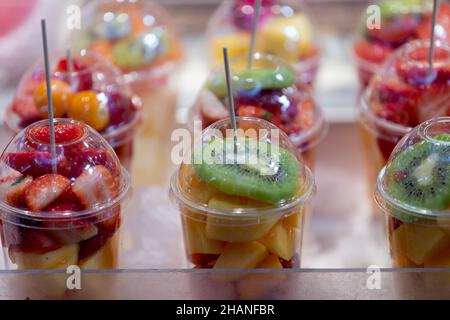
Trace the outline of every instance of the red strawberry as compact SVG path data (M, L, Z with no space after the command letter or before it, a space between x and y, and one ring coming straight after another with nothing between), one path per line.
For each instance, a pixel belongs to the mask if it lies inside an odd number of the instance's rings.
M365 40L356 43L354 47L355 52L359 58L377 64L381 64L392 52L394 50L387 46L382 45L377 43L372 43Z
M31 176L35 178L52 172L52 164L53 160L50 152L19 152L15 153L11 153L7 154L5 158L5 162L8 166L17 171L27 176ZM56 161L57 167L57 171L65 176L69 167L66 157L63 155L57 155Z
M375 85L375 89L378 94L379 101L382 103L409 103L414 104L419 94L419 92L413 87L407 84L403 83L397 79L393 78L383 79L383 81L377 82Z
M24 176L18 172L15 172L8 176L0 179L0 197L8 204L12 206L19 207L23 207L25 203L25 190L29 187L33 180L33 178L29 176Z
M417 17L410 15L402 15L390 20L383 20L382 27L377 29L368 30L368 38L377 41L395 48L403 44L413 38L415 32L419 22L419 20Z
M69 143L81 138L85 132L82 126L78 124L74 123L66 123L62 124L56 124L54 130L55 128L55 142L59 144ZM41 126L35 128L29 132L30 138L38 141L44 143L50 143L50 126Z
M395 141L387 140L381 137L378 137L377 141L379 149L383 157L385 162L386 162L389 160L390 156L398 141L399 140Z
M40 211L47 207L59 198L70 185L71 181L65 177L57 174L48 174L38 178L34 180L25 193L25 200L28 208L33 211Z
M197 102L200 114L201 114L202 126L204 128L217 121L228 117L229 115L228 111L224 105L211 91L207 90L202 90L199 95L198 102Z
M118 92L108 93L108 100L107 104L109 111L109 126L118 126L122 124L126 124L131 122L137 110L129 97Z
M66 155L71 163L71 169L68 177L72 179L76 178L82 174L86 170L94 166L101 165L107 168L116 175L120 172L110 154L106 149L102 149L84 148L83 150L72 153L66 154Z
M441 86L435 85L430 87L422 93L418 102L417 101L417 106L419 114L419 118L420 122L422 122L436 117L443 116L450 116L450 88L447 86Z
M61 245L50 237L46 232L42 230L24 227L19 227L8 223L5 227L6 227L4 234L6 239L6 243L9 248L9 254L12 259L15 252L34 253L41 254L58 249Z
M411 106L405 103L388 103L383 105L381 110L377 114L380 118L384 119L390 122L396 123L405 126L411 126L413 127L418 124L418 118L413 105Z
M53 230L49 230L48 233L52 238L63 244L69 244L78 243L90 239L94 237L98 234L98 228L92 223L86 219L81 220L77 220L73 222L70 226L66 225L64 229L59 230L57 229Z
M93 85L92 73L88 70L88 66L87 66L77 59L73 59L72 63L73 71L77 74L72 78L70 79L68 74L64 75L63 80L68 83L72 83L75 91L80 92L78 91L91 90ZM63 72L65 73L69 71L66 58L62 58L59 62L57 66L57 71Z
M436 22L435 31L435 35L436 39L446 41L446 42L450 41L450 4L442 2L439 7ZM430 39L432 20L432 14L430 13L422 20L417 29L416 33L419 39Z
M101 165L97 165L83 172L74 182L72 187L73 191L77 196L81 204L86 208L91 208L97 205L106 203L118 195L118 187L115 178L107 168Z
M264 109L258 107L245 105L244 106L240 106L237 111L237 115L239 116L246 117L254 117L263 119L269 121L280 129L286 132L286 128L285 127L282 123L280 119Z

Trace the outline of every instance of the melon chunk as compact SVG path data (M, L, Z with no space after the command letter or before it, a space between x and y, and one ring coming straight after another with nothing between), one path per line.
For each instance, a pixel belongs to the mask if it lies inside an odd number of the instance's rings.
M19 269L65 269L71 265L76 265L78 260L79 245L77 244L63 246L56 250L50 251L46 253L42 254L32 253L25 253L17 251L11 251L10 254L12 259Z
M297 213L292 214L289 216L282 219L283 225L288 228L300 228L301 226L301 213L299 212L295 212Z
M224 242L216 240L209 239L206 234L206 224L183 216L183 224L185 236L185 240L186 248L188 254L220 254L223 250Z
M249 242L245 243L230 243L226 245L222 253L216 262L214 266L215 269L245 269L254 268L258 266L268 255L266 248L261 244L257 242Z
M281 223L277 223L267 236L259 241L267 248L269 252L287 261L291 260L295 253L295 243L296 239L295 233L295 229L286 229Z
M100 269L110 269L117 268L118 264L119 237L119 233L116 233L113 237L108 240L99 250L87 258L80 261L80 265L79 265L81 269L95 270Z
M439 252L433 256L424 261L424 266L426 268L450 268L450 246L447 248Z
M393 233L391 240L396 248L403 251L407 257L415 263L419 265L423 264L426 260L442 249L448 243L449 239L445 232L439 228L435 227L424 226L404 223L397 229Z

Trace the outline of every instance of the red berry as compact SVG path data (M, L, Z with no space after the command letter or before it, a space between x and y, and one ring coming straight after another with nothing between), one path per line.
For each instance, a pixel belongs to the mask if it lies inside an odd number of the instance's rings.
M53 170L52 166L53 162L52 157L50 152L19 152L15 153L10 153L6 155L5 159L5 163L12 168L17 171L25 175L31 176L35 178L52 172ZM57 155L56 160L57 172L65 176L69 167L69 163L64 155Z
M19 227L15 225L7 223L9 224L5 224L6 229L4 233L6 242L5 244L9 246L10 256L12 252L35 253L42 254L44 253L55 250L61 247L61 244L51 238L46 232L42 230L24 227Z
M446 41L450 41L450 4L446 3L441 3L438 9L438 13L436 21L435 34L436 39ZM418 27L416 32L418 38L423 39L430 39L432 20L432 14L430 13L424 18Z
M356 43L354 47L355 53L361 58L367 61L378 64L382 63L392 52L394 50L389 47L376 43L372 43L365 40Z
M407 84L403 83L397 79L393 78L389 78L382 81L376 84L375 87L376 92L378 92L378 96L380 103L407 103L414 104L419 94L418 90L411 86Z
M411 15L402 15L390 20L383 20L382 25L380 29L376 29L368 30L368 34L369 39L376 41L394 48L398 47L405 43L413 38L417 27L419 22L419 18Z
M379 117L388 121L391 122L406 126L414 126L418 123L417 116L414 111L414 108L406 104L397 103L399 104L391 103L388 104L384 105L382 109L378 113L378 117Z
M108 100L107 105L109 109L109 122L108 127L113 126L119 126L123 124L127 124L131 122L134 116L137 111L130 98L130 97L124 95L118 92L115 92L108 94Z
M78 91L91 90L93 85L92 73L88 70L88 66L83 63L77 59L73 59L73 72L77 72L77 75L70 80L69 75L64 75L63 80L68 83L72 83L75 91L80 92ZM69 70L66 58L63 58L58 62L57 67L57 71L67 73Z
M59 124L55 125L55 142L59 144L69 143L79 139L82 137L85 131L83 127L78 124L70 124ZM34 128L29 132L31 138L42 143L50 143L50 127L45 125L40 127Z

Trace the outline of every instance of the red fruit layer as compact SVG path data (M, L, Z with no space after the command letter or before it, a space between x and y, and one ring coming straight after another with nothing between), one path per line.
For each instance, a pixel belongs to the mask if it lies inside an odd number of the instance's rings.
M441 2L438 11L436 22L436 26L435 31L436 31L435 38L441 40L446 41L450 41L450 4ZM423 39L430 39L432 20L432 14L430 13L424 18L418 27L416 33L418 38Z
M376 29L368 30L366 34L369 41L377 42L395 49L408 41L413 39L417 28L419 23L419 18L415 16L409 15L404 15L402 16L398 16L393 19L389 20L382 20L382 26L380 29Z
M47 235L45 231L31 228L21 227L9 223L3 225L3 233L5 240L2 246L8 247L10 251L14 251L28 253L37 253L42 254L51 251L55 250L61 247L61 244L60 244Z
M372 43L365 40L363 40L356 43L354 47L355 53L361 58L371 63L380 64L393 52L392 48L376 43Z
M19 152L15 153L10 153L6 155L5 159L5 163L10 167L26 176L31 176L35 178L47 174L52 173L52 166L53 160L50 152ZM56 160L57 172L65 176L69 167L69 163L64 155L57 155Z
M381 137L380 136L377 140L377 144L385 162L386 163L387 163L389 159L392 152L399 140L393 141L387 140Z
M63 80L68 83L72 83L72 88L74 88L76 92L87 90L92 90L93 84L92 73L88 71L88 66L87 66L77 59L73 59L72 64L73 72L78 72L75 76L71 78L69 74L64 75ZM57 71L66 73L70 71L69 70L66 58L63 58L58 62L57 67Z
M65 144L70 143L79 139L83 136L84 132L84 128L78 124L57 124L54 126L55 132L55 142L59 144ZM50 126L40 126L33 129L29 131L29 138L37 141L43 143L50 143Z

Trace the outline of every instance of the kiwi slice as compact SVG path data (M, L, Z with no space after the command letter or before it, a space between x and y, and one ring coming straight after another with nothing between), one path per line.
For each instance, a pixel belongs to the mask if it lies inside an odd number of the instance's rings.
M194 168L199 177L225 194L245 197L267 203L278 204L294 197L298 189L299 166L296 157L286 149L276 148L265 142L247 138L237 138L237 153L232 139L223 139L217 138L205 144L194 152Z
M424 8L428 7L431 1L427 0L428 1L418 0L384 0L379 3L381 16L384 19L392 19L398 16L408 14L420 14L424 9Z
M233 77L233 89L239 91L250 91L254 89L281 89L289 87L295 83L295 75L289 68L283 67L273 69L249 69L238 72ZM214 76L207 81L206 87L218 97L221 98L225 97L227 94L226 80L224 74Z
M448 208L450 204L450 145L444 144L434 144L428 141L422 141L411 146L398 155L387 168L388 175L387 186L387 191L393 198L412 206L434 210L442 210ZM450 134L442 134L434 137L434 139L442 141L450 141ZM401 220L411 221L412 217L408 217L406 213L401 213Z

